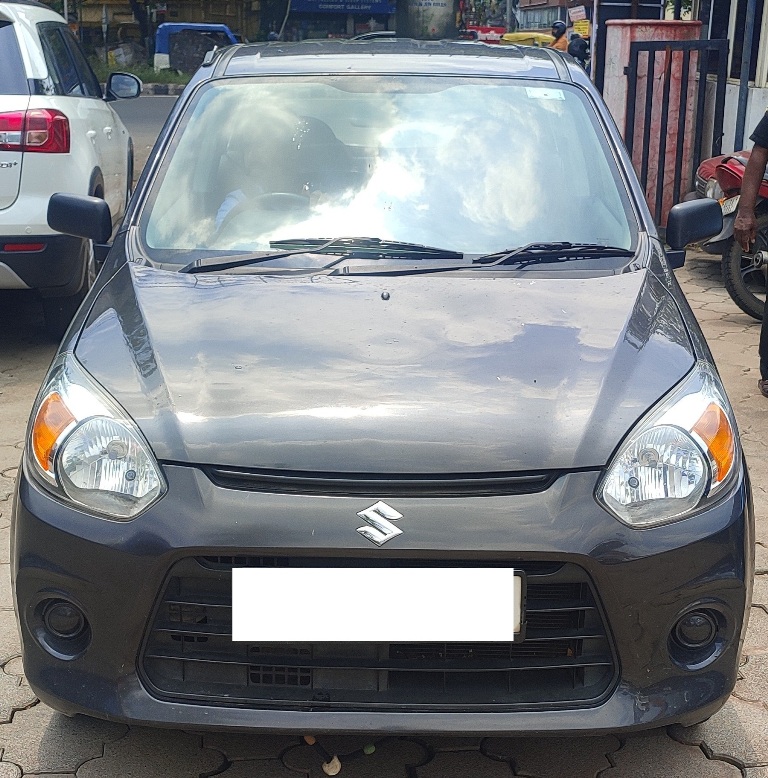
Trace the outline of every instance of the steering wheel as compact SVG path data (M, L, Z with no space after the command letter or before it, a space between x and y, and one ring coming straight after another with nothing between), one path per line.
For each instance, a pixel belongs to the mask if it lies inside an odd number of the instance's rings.
M235 227L239 225L244 236L257 235L264 231L278 227L282 221L278 216L283 215L293 216L303 211L309 212L309 198L301 195L285 192L264 193L253 197L249 197L236 204L226 215L222 221L216 233L217 241L230 233L234 236L239 232Z

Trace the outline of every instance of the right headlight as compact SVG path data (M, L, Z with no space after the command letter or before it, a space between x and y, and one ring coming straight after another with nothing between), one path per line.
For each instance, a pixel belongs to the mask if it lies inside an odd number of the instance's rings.
M699 362L693 372L635 427L616 452L597 488L597 499L614 516L631 527L646 528L685 518L723 490L736 470L741 456L734 416L722 385L713 368L707 362Z
M28 459L40 481L63 500L109 519L124 521L133 519L164 495L167 489L164 477L149 445L132 419L86 372L71 354L61 356L53 366L33 410L27 449Z

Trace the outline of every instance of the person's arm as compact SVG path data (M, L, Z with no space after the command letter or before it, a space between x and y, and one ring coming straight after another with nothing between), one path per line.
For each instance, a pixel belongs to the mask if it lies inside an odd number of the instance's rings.
M755 214L755 209L758 192L768 164L768 148L761 145L755 144L748 161L742 183L741 195L734 225L734 233L736 241L748 252L751 244L756 240L757 226Z

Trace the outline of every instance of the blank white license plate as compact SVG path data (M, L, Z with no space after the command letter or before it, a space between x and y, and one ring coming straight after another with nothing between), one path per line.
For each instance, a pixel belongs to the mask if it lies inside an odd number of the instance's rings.
M520 630L522 578L510 568L235 568L232 572L232 607L233 641L297 642L401 642L511 642Z
M740 194L735 196L724 200L721 204L722 213L724 216L729 215L735 212L737 208L738 204L740 200Z

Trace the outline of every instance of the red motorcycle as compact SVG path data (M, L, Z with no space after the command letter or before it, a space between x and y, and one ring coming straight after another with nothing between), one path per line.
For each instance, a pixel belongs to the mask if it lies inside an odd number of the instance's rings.
M715 158L703 162L697 171L696 182L697 193L701 196L712 197L720 202L723 214L723 231L703 245L703 249L709 253L722 255L722 274L725 288L740 310L761 321L765 310L768 264L768 172L760 187L756 206L757 236L750 252L744 252L742 247L734 240L734 222L746 165L750 155L750 151L740 151L732 155Z

